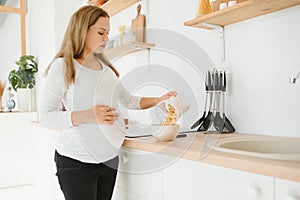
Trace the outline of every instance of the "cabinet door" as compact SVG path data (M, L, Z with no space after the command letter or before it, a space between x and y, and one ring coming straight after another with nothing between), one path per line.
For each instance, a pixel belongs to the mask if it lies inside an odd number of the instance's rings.
M164 200L200 199L217 200L225 199L236 200L274 200L274 178L259 175L221 167L181 159L163 171Z
M122 188L118 186L117 185L114 189L114 191L113 195L112 200L144 200L144 198L138 195L125 190L125 189Z
M35 154L34 168L35 172L35 180L36 198L46 200L63 200L64 198L59 185L58 180L55 174L56 172L56 168L54 160L54 156L56 144L56 139L59 133L59 132L51 130L46 128L38 127L33 127Z
M275 200L300 200L300 183L298 182L289 181L281 179L277 179L276 177L275 182Z
M34 112L21 113L0 113L0 125L1 129L0 134L0 156L1 160L0 169L0 188L4 188L31 184L34 182L33 173L34 147L33 138L30 121L36 121L38 115Z
M123 148L120 156L120 163L116 186L126 191L132 196L140 200L162 200L163 198L162 172L162 168L164 165L165 160L163 155L159 154Z

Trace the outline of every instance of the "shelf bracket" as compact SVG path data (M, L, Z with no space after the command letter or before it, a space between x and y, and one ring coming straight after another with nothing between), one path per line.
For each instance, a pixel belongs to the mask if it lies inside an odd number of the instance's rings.
M203 25L208 27L210 28L217 29L219 31L219 35L221 50L222 54L221 55L221 61L224 62L225 60L225 39L224 34L225 36L224 26L217 25L208 23L202 23Z

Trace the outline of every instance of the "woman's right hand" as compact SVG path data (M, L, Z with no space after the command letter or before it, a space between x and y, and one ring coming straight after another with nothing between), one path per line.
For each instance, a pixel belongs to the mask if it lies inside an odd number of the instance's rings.
M96 105L90 109L90 119L89 121L93 123L101 124L105 124L112 125L118 118L119 114L114 111L117 110L113 107L108 106L104 105Z

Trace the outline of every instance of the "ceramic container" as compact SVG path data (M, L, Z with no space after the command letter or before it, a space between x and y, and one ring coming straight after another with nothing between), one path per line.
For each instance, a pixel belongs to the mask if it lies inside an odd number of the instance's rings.
M179 126L178 124L174 124L169 126L156 125L152 125L152 133L155 138L159 141L162 142L171 141L175 139L179 132Z

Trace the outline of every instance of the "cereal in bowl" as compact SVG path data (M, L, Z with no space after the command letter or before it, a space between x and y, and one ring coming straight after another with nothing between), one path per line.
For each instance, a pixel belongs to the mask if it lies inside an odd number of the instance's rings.
M176 111L174 107L170 104L168 104L168 106L166 118L164 124L163 122L163 126L169 126L173 124L175 124L176 120Z

